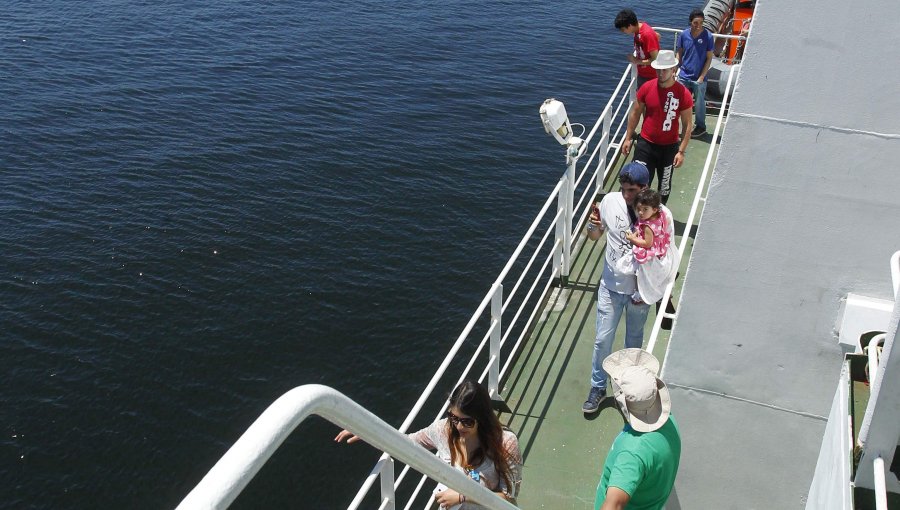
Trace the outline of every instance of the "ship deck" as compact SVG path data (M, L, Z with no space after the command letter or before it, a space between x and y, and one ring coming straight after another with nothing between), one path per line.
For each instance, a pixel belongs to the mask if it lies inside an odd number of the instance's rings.
M623 419L611 398L605 400L597 414L586 415L580 410L589 389L590 369L596 322L596 293L601 273L605 239L594 242L585 240L574 256L573 268L567 285L547 303L543 316L511 371L502 392L513 413L501 415L501 420L518 434L524 460L523 483L518 503L523 508L592 508L603 463L612 441L624 425ZM716 117L708 117L707 124L710 134L690 142L684 165L675 171L672 194L667 205L674 215L676 236L675 242L680 243L710 145ZM674 302L678 302L693 243L689 238L681 263L680 274L673 289ZM669 331L661 330L653 351L662 362L668 343ZM619 325L613 350L623 348L624 320ZM618 190L617 167L604 188L606 192ZM645 348L656 314L652 307L645 328ZM691 236L695 234L699 213L691 230Z

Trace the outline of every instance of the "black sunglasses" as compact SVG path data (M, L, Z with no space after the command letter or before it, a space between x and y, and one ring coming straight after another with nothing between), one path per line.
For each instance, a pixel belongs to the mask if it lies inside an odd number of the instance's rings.
M476 424L476 420L470 417L464 418L458 417L448 410L446 413L447 418L454 427L458 424L462 424L466 428L473 428Z

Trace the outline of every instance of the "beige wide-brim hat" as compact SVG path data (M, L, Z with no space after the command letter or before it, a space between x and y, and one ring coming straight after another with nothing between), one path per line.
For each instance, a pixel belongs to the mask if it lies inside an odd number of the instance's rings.
M659 50L656 58L651 63L651 67L661 70L668 69L678 66L679 62L674 51L670 50Z
M652 432L662 427L669 418L671 407L671 401L668 389L663 381L657 377L660 365L658 360L649 352L633 348L618 351L607 357L602 364L604 369L609 375L617 402L632 428L638 432Z

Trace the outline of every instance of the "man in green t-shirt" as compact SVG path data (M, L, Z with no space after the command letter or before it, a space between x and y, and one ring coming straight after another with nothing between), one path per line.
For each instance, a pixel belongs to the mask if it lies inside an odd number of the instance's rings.
M623 349L612 354L603 361L603 366L613 384L616 401L627 420L625 427L616 438L606 458L594 505L595 510L627 509L632 510L659 510L663 508L672 490L680 459L681 441L676 423L670 414L671 402L667 387L656 375L659 370L659 361L650 353L641 349Z

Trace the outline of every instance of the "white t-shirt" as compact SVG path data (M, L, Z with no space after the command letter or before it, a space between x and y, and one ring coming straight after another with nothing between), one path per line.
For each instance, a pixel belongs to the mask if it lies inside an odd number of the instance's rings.
M599 205L601 220L606 231L607 241L605 261L600 283L609 290L626 295L633 295L637 288L636 279L634 273L620 273L616 268L616 261L625 254L632 250L632 244L624 237L632 228L632 224L624 198L621 192L612 192L604 196ZM670 210L666 206L660 205L668 220L667 229L674 243L674 221Z
M632 248L631 244L625 238L625 234L631 230L632 222L628 212L628 207L621 192L611 192L603 197L599 205L600 215L603 226L606 231L606 247L605 262L600 283L609 290L619 293L630 295L636 291L636 278L634 274L619 273L615 268L615 262Z

